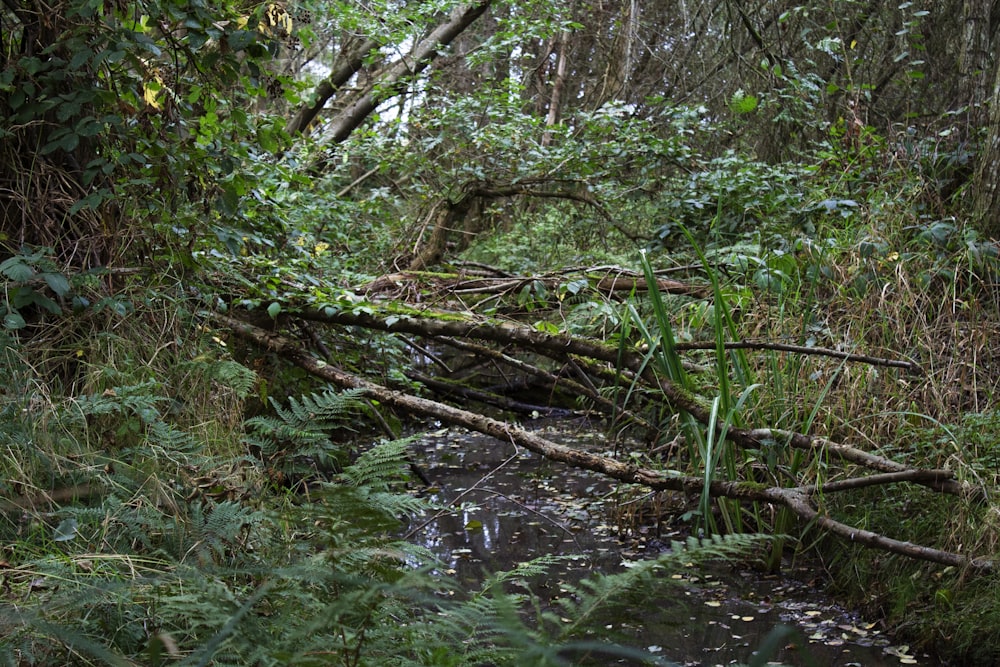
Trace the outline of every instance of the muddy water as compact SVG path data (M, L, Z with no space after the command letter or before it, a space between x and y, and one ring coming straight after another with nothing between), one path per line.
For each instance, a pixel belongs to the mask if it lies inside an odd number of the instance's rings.
M574 557L535 587L542 600L559 594L559 581L577 580L590 572L620 572L623 561L656 556L669 544L670 535L655 538L638 534L623 539L611 524L614 486L599 476L548 462L529 452L478 434L445 430L426 437L411 450L436 487L436 500L460 508L421 527L412 538L436 553L464 584L475 587L484 575L545 554L560 554ZM925 656L915 655L905 646L896 645L879 627L834 604L809 583L811 573L792 570L780 577L765 576L751 569L718 564L705 569L686 569L664 579L662 592L652 604L604 626L607 638L650 651L680 665L716 665L745 664L778 626L788 627L792 633L779 643L772 664L837 666L864 665L936 664ZM543 427L548 438L601 452L602 438L587 428L574 433L572 424Z

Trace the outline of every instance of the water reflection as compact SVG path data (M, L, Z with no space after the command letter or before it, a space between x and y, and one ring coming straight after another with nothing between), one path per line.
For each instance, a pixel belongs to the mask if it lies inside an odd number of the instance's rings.
M485 573L509 569L521 562L547 554L573 556L545 582L538 582L536 593L544 600L558 593L558 580L583 578L590 571L614 572L621 568L623 550L634 558L634 545L622 545L608 524L609 510L603 499L613 487L597 475L550 463L481 435L450 431L427 438L413 449L437 489L434 500L457 508L422 526L411 538L437 555L462 585L478 585ZM664 581L664 595L647 608L635 610L634 618L613 618L603 627L607 638L655 651L668 660L685 665L744 664L777 626L790 625L797 634L784 640L774 660L790 665L900 665L899 652L878 629L831 603L811 587L792 578L767 577L751 571L736 572L726 564L710 570L685 572L671 585ZM574 434L548 431L545 436L568 445ZM591 436L588 446L601 448L600 437Z

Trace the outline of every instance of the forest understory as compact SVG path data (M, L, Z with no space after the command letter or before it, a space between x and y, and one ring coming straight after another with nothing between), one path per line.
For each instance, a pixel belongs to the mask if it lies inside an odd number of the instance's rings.
M632 613L686 563L729 558L775 572L789 554L818 559L832 592L952 664L991 665L1000 660L998 395L1000 346L1000 70L989 3L527 2L101 3L63 0L47 5L9 0L0 7L0 427L0 656L4 664L223 665L567 665L604 653L656 665L663 659L601 640L601 614ZM413 431L428 423L461 427L603 476L619 488L678 493L688 541L659 556L579 584L553 614L527 583L559 560L548 555L489 577L475 590L461 590L426 551L398 537L401 526L445 510L412 489L423 484L412 462ZM524 425L541 415L584 417L605 429L613 448L600 454L551 441Z

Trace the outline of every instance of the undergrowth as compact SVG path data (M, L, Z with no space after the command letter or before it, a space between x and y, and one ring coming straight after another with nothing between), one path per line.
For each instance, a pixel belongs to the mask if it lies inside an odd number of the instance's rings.
M115 337L67 337L65 347L83 349L73 397L44 392L24 348L8 336L3 343L3 373L12 380L0 403L0 422L6 450L0 466L3 603L0 607L0 660L6 664L213 665L567 665L602 655L659 664L655 656L592 639L600 619L622 611L671 582L659 573L702 559L737 557L758 546L761 536L741 535L675 544L672 552L611 575L593 577L569 588L553 609L539 604L529 583L560 559L548 555L487 578L478 590L461 591L429 552L397 537L405 523L436 507L408 491L408 451L413 439L383 441L357 450L349 430L370 407L357 392L319 391L283 402L272 401L271 411L243 420L241 412L258 389L257 374L232 358L219 340L205 336L196 348L169 344L174 340L197 340L179 318L137 308L131 316L144 319L143 334L120 321Z
M929 207L934 193L905 174L908 165L891 165L881 180L849 195L836 187L858 188L847 170L839 187L819 178L802 198L825 204L811 209L809 230L770 225L736 238L711 231L688 235L688 257L714 292L710 302L656 295L631 301L631 328L663 376L714 401L710 428L683 419L669 424L651 450L664 451L664 443L686 443L661 465L714 479L752 480L773 485L815 484L864 472L822 456L808 457L777 442L753 451L713 439L714 422L789 430L830 438L917 468L946 468L974 490L968 499L939 494L918 486L902 485L820 497L823 511L852 525L940 549L988 558L995 557L1000 531L990 493L998 481L994 413L1000 373L996 364L1000 311L995 282L1000 264L996 246L960 219ZM980 575L909 561L807 532L799 545L822 559L836 588L883 618L904 637L970 664L995 664L999 613L995 574ZM703 530L749 529L777 534L798 534L810 526L797 526L788 512L714 501L711 508L705 498L682 517ZM722 351L724 341L779 342L916 363L915 372L812 354L762 349ZM675 346L688 341L705 341L709 350L681 353ZM770 562L779 566L784 543L778 540ZM711 229L722 224L719 210ZM654 265L646 268L650 286Z

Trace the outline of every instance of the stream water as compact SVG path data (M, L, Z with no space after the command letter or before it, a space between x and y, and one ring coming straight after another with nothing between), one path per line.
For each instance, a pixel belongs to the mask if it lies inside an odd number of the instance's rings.
M537 586L536 594L544 600L559 594L559 582L581 578L590 573L620 571L623 561L653 557L668 547L671 536L650 537L639 530L623 540L618 534L613 513L614 484L595 474L548 462L533 454L479 434L447 429L426 436L411 450L435 486L436 500L461 508L423 525L413 539L437 554L465 586L477 587L486 572L496 572L545 554L561 554L575 557ZM778 625L792 630L768 664L840 666L873 666L936 663L897 644L876 625L833 603L812 584L812 573L790 567L780 576L767 576L749 567L717 564L704 569L686 569L666 578L653 603L605 626L608 638L652 652L679 665L744 665ZM601 436L584 425L574 434L572 422L540 426L550 440L601 451L607 447Z

